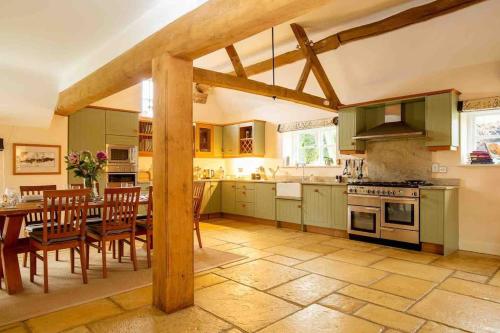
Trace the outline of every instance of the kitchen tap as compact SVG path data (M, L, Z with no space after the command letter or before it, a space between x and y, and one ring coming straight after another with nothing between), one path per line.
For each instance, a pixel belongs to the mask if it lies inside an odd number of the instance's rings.
M306 180L305 179L305 171L306 163L296 163L296 168L297 170L300 166L302 169L302 181Z

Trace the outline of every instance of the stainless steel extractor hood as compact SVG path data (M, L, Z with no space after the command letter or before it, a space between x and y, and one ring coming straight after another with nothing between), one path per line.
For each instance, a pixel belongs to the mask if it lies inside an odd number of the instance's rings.
M404 114L402 110L401 104L394 104L392 105L386 105L384 112L384 123L360 133L353 137L353 139L369 140L372 139L396 138L405 137L416 137L425 135L425 131L413 128L405 123ZM365 111L370 113L370 110Z

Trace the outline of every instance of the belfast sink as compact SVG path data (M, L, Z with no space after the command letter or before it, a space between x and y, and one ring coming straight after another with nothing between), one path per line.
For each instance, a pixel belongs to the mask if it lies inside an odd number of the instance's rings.
M276 196L279 197L302 198L302 188L301 183L295 182L278 182L276 185Z

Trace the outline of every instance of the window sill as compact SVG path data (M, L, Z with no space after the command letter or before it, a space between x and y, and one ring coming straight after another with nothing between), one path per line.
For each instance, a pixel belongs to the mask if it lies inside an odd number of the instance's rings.
M500 164L460 164L459 167L500 167Z

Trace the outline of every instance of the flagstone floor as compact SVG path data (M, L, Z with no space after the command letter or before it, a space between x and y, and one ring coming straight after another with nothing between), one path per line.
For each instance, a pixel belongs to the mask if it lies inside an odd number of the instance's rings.
M152 289L148 287L67 309L0 328L1 333L34 332L38 333L65 332L79 333L90 332L280 332L463 332L500 332L500 257L460 251L447 257L398 249L350 240L218 218L211 223L202 223L203 246L247 256L244 260L197 274L195 281L195 306L169 315L150 307Z

